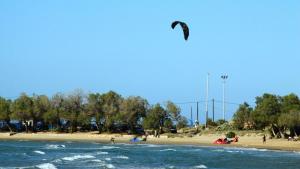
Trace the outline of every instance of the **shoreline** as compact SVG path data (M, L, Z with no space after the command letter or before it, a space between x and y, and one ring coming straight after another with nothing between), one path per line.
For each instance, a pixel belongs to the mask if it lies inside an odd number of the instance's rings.
M147 141L138 143L136 144L149 144L172 145L192 145L197 146L220 147L245 148L265 149L270 150L274 150L296 152L300 152L300 142L289 141L282 139L268 139L266 144L263 144L260 136L249 135L249 136L239 136L239 142L230 144L220 145L213 144L212 142L218 138L223 136L219 134L208 134L206 135L197 136L191 137L179 137L169 138L165 135L161 135L161 138L156 138L150 135L147 139ZM130 143L130 139L134 137L133 135L111 134L97 134L89 132L87 133L60 133L60 134L48 132L39 132L37 133L18 133L12 136L9 135L9 133L0 133L0 141L12 140L43 141L77 141L106 143L111 144L110 138L115 138L115 143Z

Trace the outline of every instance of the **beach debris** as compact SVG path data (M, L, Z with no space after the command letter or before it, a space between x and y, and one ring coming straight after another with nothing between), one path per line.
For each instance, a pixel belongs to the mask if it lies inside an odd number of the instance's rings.
M179 21L174 21L171 25L172 29L174 29L179 23L183 31L184 37L184 38L187 42L189 35L189 29L186 23Z

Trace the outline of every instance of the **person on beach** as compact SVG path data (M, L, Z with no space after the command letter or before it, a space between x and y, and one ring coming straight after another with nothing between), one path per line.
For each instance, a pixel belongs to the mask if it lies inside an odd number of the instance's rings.
M263 138L263 144L266 144L266 135L264 133Z

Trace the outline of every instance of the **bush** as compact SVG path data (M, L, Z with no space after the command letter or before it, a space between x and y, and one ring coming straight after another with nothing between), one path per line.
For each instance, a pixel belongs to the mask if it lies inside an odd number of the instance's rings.
M220 120L216 121L216 124L219 126L224 124L228 122L222 119L218 119Z
M218 125L216 122L212 121L212 119L208 118L207 121L207 125L210 126L214 127Z
M221 125L217 126L216 131L227 131L234 130L234 127L230 124L226 122L227 123L225 123Z
M233 138L237 135L233 132L229 132L226 134L226 138Z

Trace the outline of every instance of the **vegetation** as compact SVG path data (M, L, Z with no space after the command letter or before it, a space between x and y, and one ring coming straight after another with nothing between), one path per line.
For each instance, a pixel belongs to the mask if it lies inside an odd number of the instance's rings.
M244 129L269 130L272 136L279 138L284 138L288 136L298 136L300 133L300 101L298 96L294 94L290 94L286 96L278 96L266 93L259 97L256 97L256 105L254 108L250 107L248 103L241 104L238 109L235 113L233 119L233 124L236 128L241 130Z
M177 105L170 101L164 105L158 104L150 105L146 99L138 96L132 96L125 98L113 91L101 94L99 93L91 93L87 95L80 91L79 89L69 94L58 93L50 98L45 95L37 95L29 96L24 93L14 100L11 100L0 97L0 115L1 129L9 131L24 131L28 132L45 131L49 130L63 132L90 131L94 130L100 133L105 132L125 132L135 134L141 134L145 130L150 131L156 130L161 133L166 132L173 132L177 130L182 133L186 133L183 129L187 127L188 121L185 117L181 115L181 110ZM280 96L269 94L264 94L256 98L256 103L255 107L251 107L248 103L241 104L235 113L232 122L227 122L223 120L219 120L215 122L208 118L207 126L216 132L220 131L255 130L260 130L269 131L273 137L282 138L297 136L300 134L300 101L298 96L294 94L290 94L286 96ZM19 126L15 123L19 120Z
M226 135L226 138L233 138L237 135L235 133L231 131L232 132L228 132Z
M45 95L37 95L29 96L24 93L14 100L10 100L0 97L0 122L5 123L6 129L12 131L22 131L31 132L51 130L52 131L66 132L87 131L95 130L99 132L124 132L136 134L143 133L144 130L159 130L161 133L186 127L188 122L186 118L182 116L180 108L170 101L164 106L159 104L150 105L146 99L138 96L132 96L125 98L115 92L111 91L102 94L98 93L92 93L85 95L81 90L77 90L67 95L59 93L50 98ZM20 125L11 124L11 120L18 121Z

